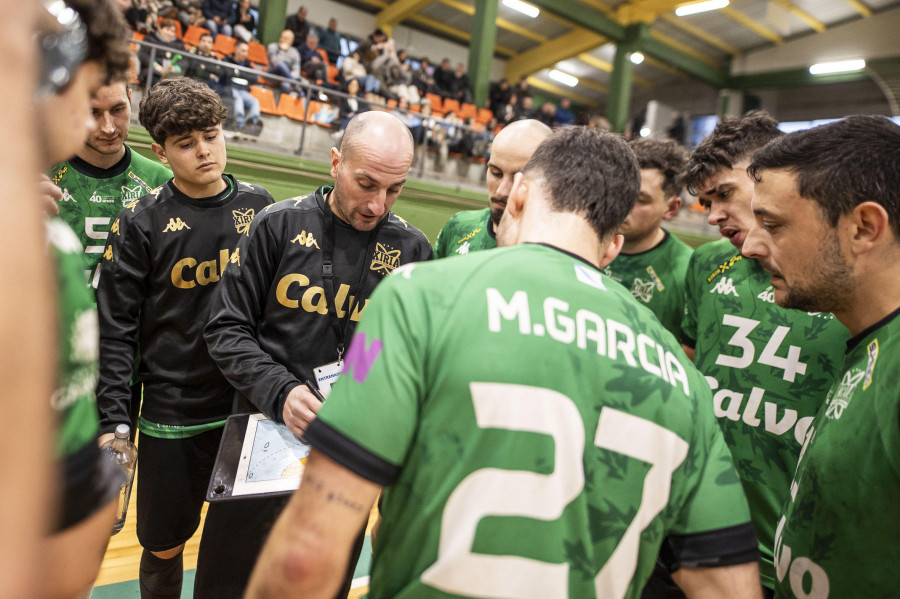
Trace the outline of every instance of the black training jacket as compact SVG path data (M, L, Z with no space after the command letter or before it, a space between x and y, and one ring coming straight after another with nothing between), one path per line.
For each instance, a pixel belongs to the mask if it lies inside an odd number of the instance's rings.
M197 199L185 196L171 182L131 203L114 219L101 263L101 272L97 292L100 332L100 376L96 395L101 422L101 433L112 432L118 423L129 423L130 388L134 358L139 344L140 356L138 375L144 385L143 417L155 423L176 426L205 424L226 418L230 411L235 394L209 355L201 332L208 319L211 296L227 266L233 267L235 247L240 237L246 238L253 217L274 202L266 189L238 181L226 174L227 189L217 196Z
M399 265L434 258L426 235L391 212L372 232L357 231L333 215L324 197L332 188L324 187L308 195L279 202L257 216L247 237L242 238L236 250L239 260L236 268L229 267L218 287L205 333L209 349L225 376L254 407L280 423L288 392L306 379L313 379L313 368L338 360L338 345L348 346L355 327L377 283ZM333 251L332 284L322 274L330 246Z

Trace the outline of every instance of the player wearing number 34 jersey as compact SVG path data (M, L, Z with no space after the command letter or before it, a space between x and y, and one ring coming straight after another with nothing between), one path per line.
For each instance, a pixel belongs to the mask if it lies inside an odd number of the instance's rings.
M369 597L451 597L638 598L662 545L680 570L716 571L758 593L756 542L742 490L712 412L708 386L653 314L599 269L620 247L613 234L637 195L638 167L624 140L591 130L567 127L540 145L514 186L497 234L502 245L526 243L457 259L402 267L378 287L348 350L343 376L305 435L315 449L302 484L257 565L249 597L307 596L302 581L275 582L289 571L319 571L318 552L298 549L303 525L322 513L354 512L347 529L364 518L377 490L385 485ZM559 166L567 151L592 158L578 168ZM546 189L563 190L569 204L549 204ZM758 597L725 585L721 597ZM605 174L609 189L585 184ZM286 567L287 547L299 562ZM604 211L583 204L611 202Z

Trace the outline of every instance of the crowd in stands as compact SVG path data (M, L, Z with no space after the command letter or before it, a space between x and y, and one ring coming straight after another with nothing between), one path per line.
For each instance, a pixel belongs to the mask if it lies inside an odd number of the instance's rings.
M417 143L436 149L442 159L451 153L478 159L488 159L493 136L506 124L523 119L536 119L553 128L577 122L569 98L562 98L558 105L548 101L537 106L525 75L513 85L505 78L492 84L484 107L474 106L472 86L464 65L444 57L436 66L428 56L411 57L379 28L362 40L353 40L339 32L337 18L331 17L323 28L310 22L304 5L288 16L278 40L262 47L255 36L257 23L249 1L211 0L196 1L134 0L125 17L140 35L146 33L145 41L167 49L153 52L149 46L142 46L138 56L140 80L143 84L151 68L154 78L184 74L204 81L234 106L231 125L238 130L246 124L258 135L260 106L251 86L270 87L276 104L281 93L301 98L310 84L323 88L332 111L318 123L332 126L336 140L352 115L375 108L390 110L408 124ZM248 44L257 44L263 57L248 59ZM230 43L216 43L217 36L224 36ZM244 68L230 68L224 62ZM189 30L201 32L190 37ZM249 68L259 72L251 76ZM589 124L586 117L579 123Z

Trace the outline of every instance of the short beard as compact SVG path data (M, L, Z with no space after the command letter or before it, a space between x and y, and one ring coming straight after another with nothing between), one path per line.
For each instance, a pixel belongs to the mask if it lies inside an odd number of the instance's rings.
M490 217L492 222L493 222L494 227L495 232L505 211L505 208L490 208Z
M853 270L843 257L836 235L832 235L822 243L821 258L811 279L807 284L789 287L781 304L783 307L811 312L839 312L845 310L849 304L851 295L854 288Z

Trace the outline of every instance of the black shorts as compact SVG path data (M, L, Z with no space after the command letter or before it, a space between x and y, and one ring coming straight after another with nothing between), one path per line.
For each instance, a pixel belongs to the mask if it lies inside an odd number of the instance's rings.
M205 497L223 429L221 427L189 438L179 439L163 439L140 434L138 457L137 508L137 536L141 546L150 551L164 551L175 547L189 540L198 527Z

